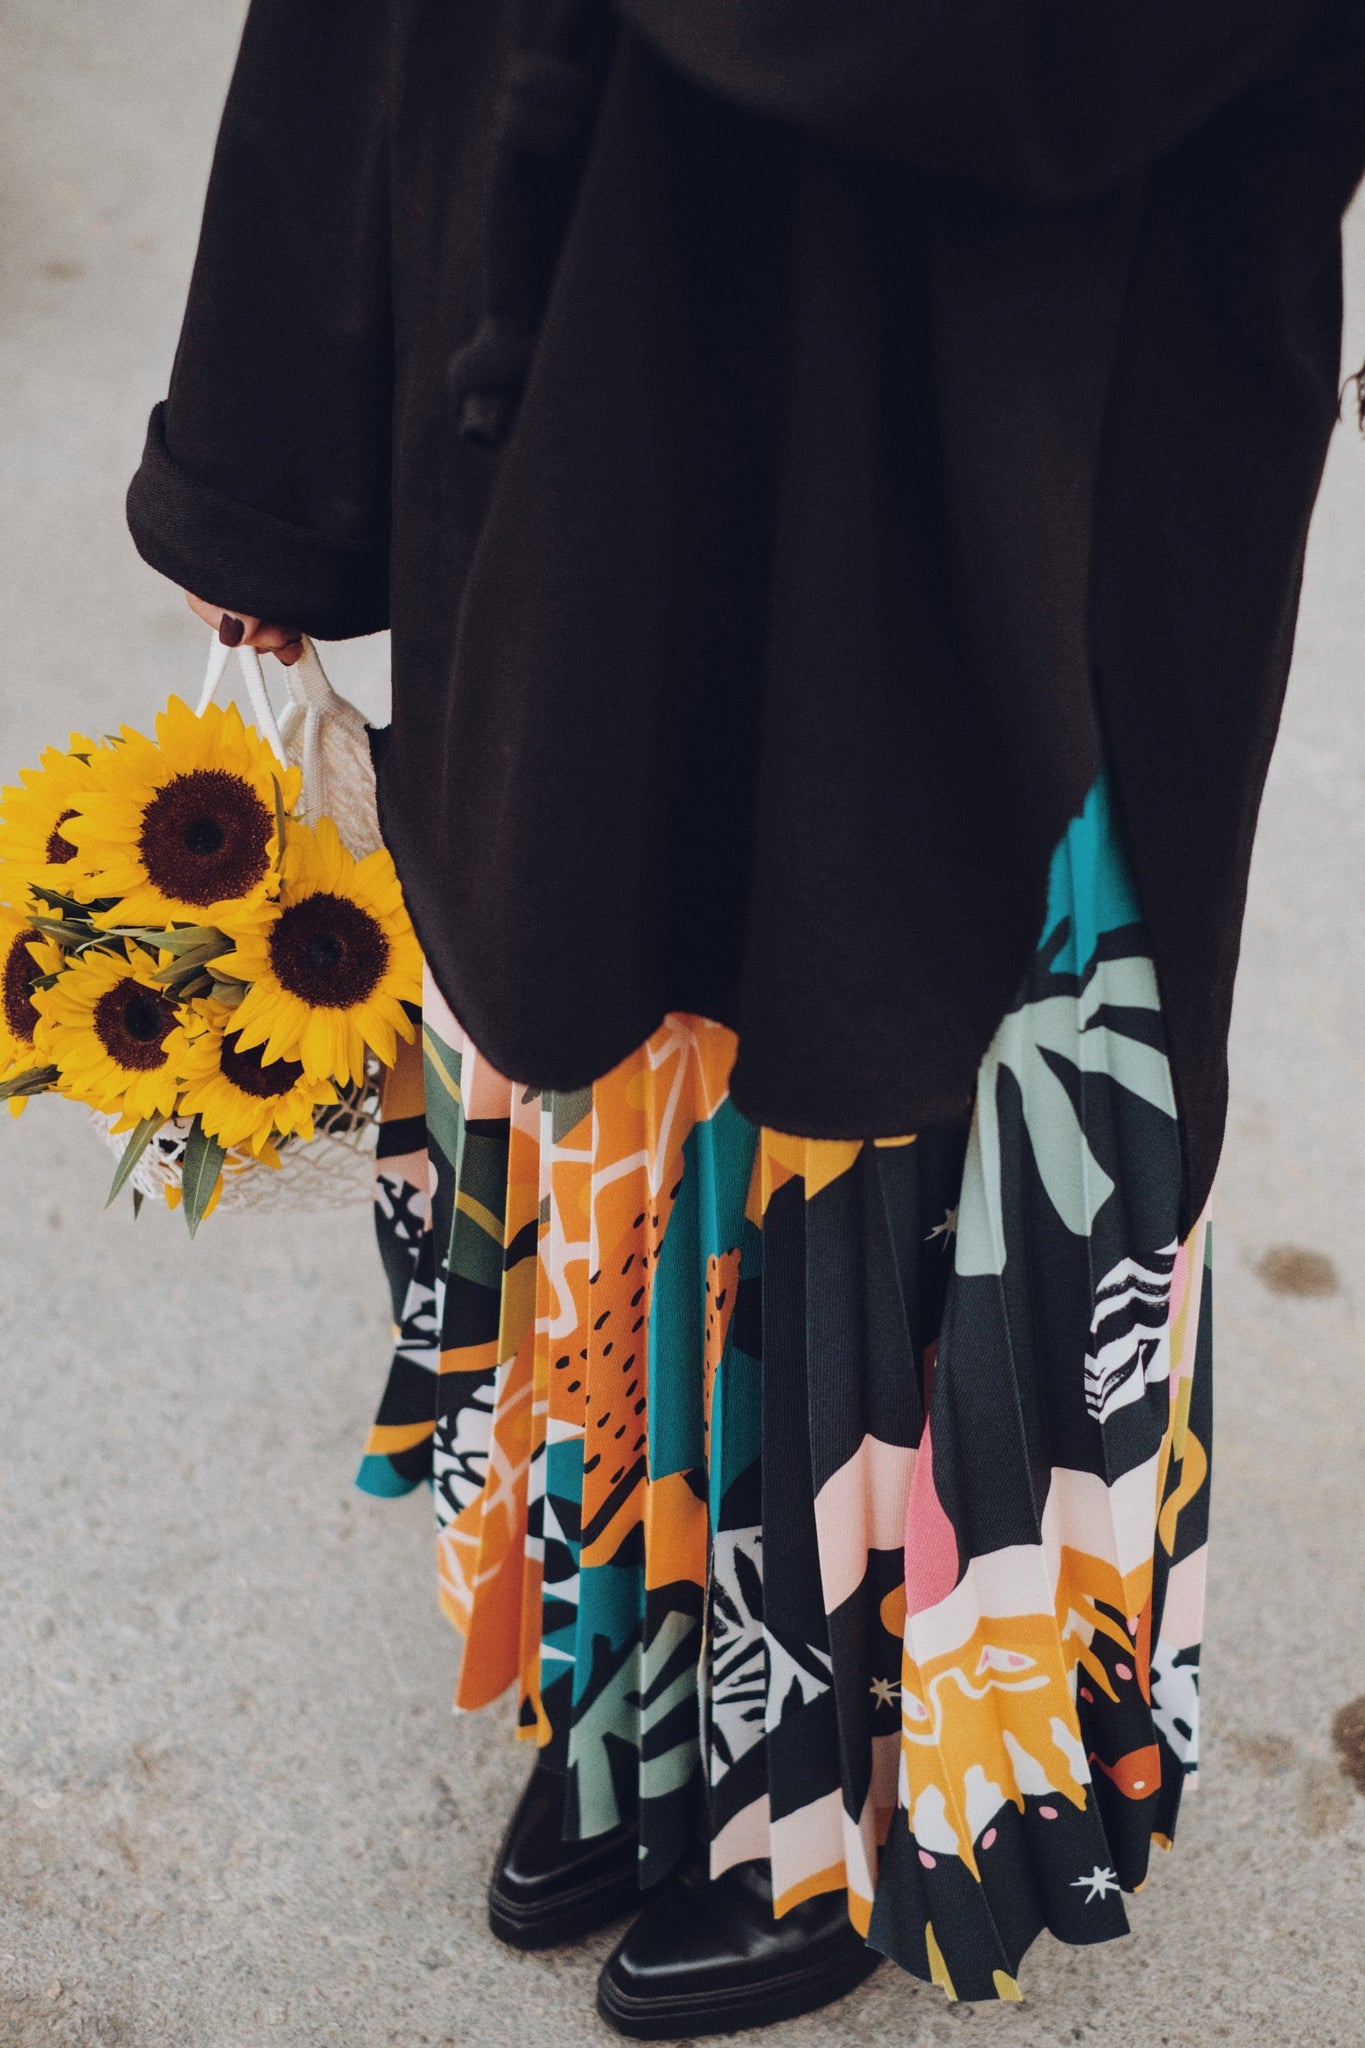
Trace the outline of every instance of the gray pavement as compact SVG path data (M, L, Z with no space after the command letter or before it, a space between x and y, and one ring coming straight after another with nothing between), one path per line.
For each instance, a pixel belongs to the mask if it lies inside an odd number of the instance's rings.
M381 1505L352 1492L351 1475L385 1365L387 1318L366 1217L214 1220L190 1247L176 1218L101 1211L108 1168L76 1111L40 1102L0 1135L0 2040L120 2048L604 2047L590 1997L604 1942L552 1957L515 1957L486 1933L481 1891L499 1830L526 1767L504 1712L451 1720L455 1642L436 1612L427 1499ZM1335 1709L1365 1692L1361 1494L1365 1278L1365 443L1342 431L1315 530L1295 678L1258 849L1235 1034L1233 1123L1218 1195L1218 1427L1204 1775L1176 1849L1133 1905L1130 1941L1082 1953L1042 1940L1025 1963L1022 2007L952 2009L888 1967L845 2005L770 2033L772 2044L1122 2041L1126 2048L1358 2048L1365 2043L1365 1805L1336 1769L1327 1732ZM148 407L164 388L216 116L241 16L241 0L8 0L0 18L0 774L5 779L70 726L142 718L198 674L200 632L131 550L120 511ZM383 702L383 645L347 648L337 665L371 709ZM1365 356L1365 215L1354 222L1353 361ZM1286 1250L1331 1260L1326 1293L1277 1292L1306 1270Z

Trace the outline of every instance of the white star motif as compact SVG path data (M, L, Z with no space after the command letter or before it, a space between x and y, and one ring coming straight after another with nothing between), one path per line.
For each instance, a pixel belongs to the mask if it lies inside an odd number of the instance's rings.
M1102 1900L1111 1890L1118 1892L1120 1888L1115 1872L1109 1868L1102 1868L1096 1865L1088 1876L1084 1875L1073 1881L1072 1888L1080 1888L1089 1887L1085 1903L1089 1904L1098 1898Z
M892 1706L896 1695L899 1689L889 1680L881 1678L872 1678L869 1689L878 1706Z
M945 1238L957 1235L959 1210L957 1206L946 1210L943 1222L931 1230L926 1241L941 1237Z

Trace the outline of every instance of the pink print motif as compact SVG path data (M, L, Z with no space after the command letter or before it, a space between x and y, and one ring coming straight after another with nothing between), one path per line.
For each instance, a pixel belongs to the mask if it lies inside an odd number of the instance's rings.
M912 1477L907 1507L905 1538L905 1584L908 1617L936 1606L956 1586L958 1574L958 1549L955 1531L934 1489L931 1431L927 1421Z

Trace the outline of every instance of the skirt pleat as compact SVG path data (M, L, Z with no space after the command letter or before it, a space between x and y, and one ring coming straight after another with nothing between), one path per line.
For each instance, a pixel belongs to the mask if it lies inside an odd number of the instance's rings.
M1179 1241L1180 1137L1153 970L1103 781L1055 855L1045 930L1018 998L983 1063L971 1126L865 1141L804 1140L750 1126L727 1095L736 1039L709 1020L674 1015L608 1077L576 1095L528 1091L491 1070L428 981L419 1050L405 1048L388 1080L377 1168L377 1222L397 1327L393 1366L358 1481L376 1494L433 1485L440 1600L465 1641L455 1704L469 1710L516 1688L519 1729L567 1779L566 1834L636 1828L642 1885L654 1884L703 1843L713 1876L752 1858L769 1862L777 1910L834 1889L872 1944L956 1998L1015 1998L1021 1956L1042 1929L1082 1944L1126 1932L1122 1895L1145 1881L1151 1842L1170 1847L1181 1790L1194 1771L1210 1446L1211 1320L1208 1222Z

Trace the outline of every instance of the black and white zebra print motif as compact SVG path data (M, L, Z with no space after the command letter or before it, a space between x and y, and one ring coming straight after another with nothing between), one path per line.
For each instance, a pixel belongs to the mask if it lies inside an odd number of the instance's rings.
M454 1521L461 1511L474 1500L487 1482L493 1418L496 1405L497 1382L491 1374L486 1381L467 1393L453 1415L438 1416L433 1447L433 1463L438 1527Z
M1179 1244L1174 1242L1150 1254L1150 1265L1125 1257L1099 1282L1091 1324L1091 1348L1085 1360L1085 1398L1089 1412L1101 1425L1119 1409L1141 1398L1146 1384L1168 1377L1168 1322L1172 1277Z
M713 1787L763 1736L768 1687L767 1658L762 1611L762 1529L758 1527L716 1532L713 1540L709 1666L710 1774Z

